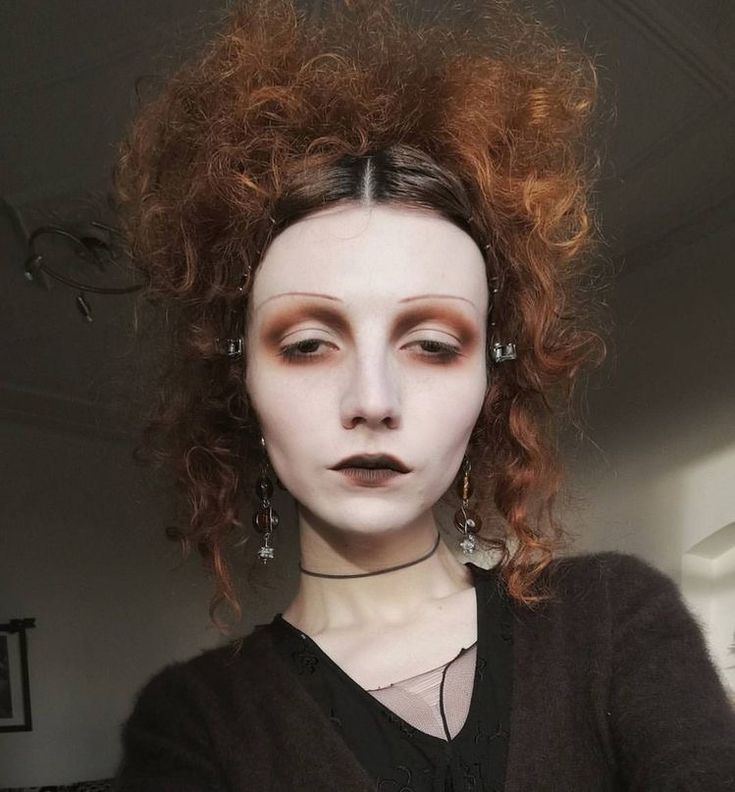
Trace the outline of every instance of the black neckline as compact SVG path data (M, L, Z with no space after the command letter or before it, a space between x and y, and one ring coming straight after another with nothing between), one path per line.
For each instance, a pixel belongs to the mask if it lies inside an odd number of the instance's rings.
M484 592L478 582L491 572L468 561L465 565L469 567L473 577L476 605L477 639L470 647L463 648L456 657L447 662L452 662L460 655L476 644L477 652L470 703L464 722L455 736L448 739L430 734L414 726L385 705L344 671L311 637L283 618L280 612L274 616L272 624L280 626L303 640L313 652L332 668L339 677L360 696L368 698L372 705L384 711L387 716L402 728L407 729L422 739L447 745L454 744L461 739L475 717L480 698L479 692L481 668L481 659L487 655L487 638L485 620L481 618L481 608L480 597Z

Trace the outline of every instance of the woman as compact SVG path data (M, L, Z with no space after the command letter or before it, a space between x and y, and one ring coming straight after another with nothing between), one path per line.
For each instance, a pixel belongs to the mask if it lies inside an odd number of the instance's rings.
M723 790L735 788L735 719L696 626L670 580L633 557L613 554L556 559L563 534L551 512L561 477L550 416L559 415L583 366L602 361L604 346L585 318L583 274L593 242L589 192L595 168L586 156L587 131L597 89L591 62L505 2L410 26L389 2L334 3L317 24L282 0L259 0L239 8L201 58L177 74L135 122L117 165L117 189L135 260L148 276L148 296L167 306L173 342L168 382L147 439L174 467L192 508L187 527L173 532L186 551L195 544L214 578L213 619L220 604L240 608L224 551L238 519L240 495L254 491L253 523L262 543L254 554L268 566L283 530L271 501L274 480L295 498L301 555L299 588L291 603L268 624L228 645L163 669L145 685L125 726L117 790L154 790L456 790ZM439 529L438 505L451 505L457 545L450 548ZM497 553L493 565L476 564L481 548Z

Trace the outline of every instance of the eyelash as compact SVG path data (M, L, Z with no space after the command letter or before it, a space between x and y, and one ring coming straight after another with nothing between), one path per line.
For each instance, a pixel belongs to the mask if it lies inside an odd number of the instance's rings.
M422 356L435 360L441 363L448 363L459 357L460 351L457 347L431 339L415 342L414 343L422 345L432 345L439 350L437 354L428 353ZM303 345L316 343L321 344L327 344L326 340L314 338L315 339L304 339L295 343L282 347L279 354L287 360L292 361L296 361L319 357L314 354L298 352L298 348Z

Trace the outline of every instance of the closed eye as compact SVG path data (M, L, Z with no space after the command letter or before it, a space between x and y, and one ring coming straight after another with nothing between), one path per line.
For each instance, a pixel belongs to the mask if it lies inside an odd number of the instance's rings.
M320 345L329 343L322 339L313 338L304 340L282 347L278 353L288 361L300 361L317 358L322 356L314 354ZM456 346L430 339L413 342L407 346L414 346L418 345L424 348L426 353L418 355L438 362L450 362L460 356L460 349Z

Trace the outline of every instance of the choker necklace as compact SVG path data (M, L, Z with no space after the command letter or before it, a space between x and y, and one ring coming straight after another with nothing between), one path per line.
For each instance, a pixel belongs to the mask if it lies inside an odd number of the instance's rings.
M299 568L302 573L313 576L325 578L358 578L382 574L411 566L427 559L437 550L440 540L440 534L438 531L435 542L430 551L416 560L384 569L379 571L353 574L334 574L318 573L304 569L300 562Z

